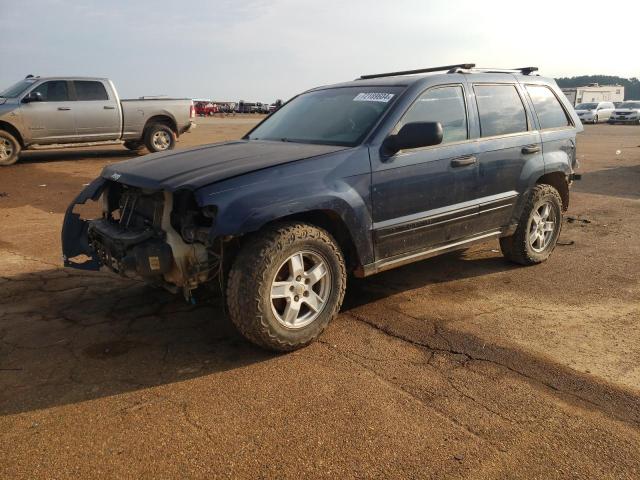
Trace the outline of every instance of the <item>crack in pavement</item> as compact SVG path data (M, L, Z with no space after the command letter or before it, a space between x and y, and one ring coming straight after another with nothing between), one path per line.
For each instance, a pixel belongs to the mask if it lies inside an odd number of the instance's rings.
M606 401L600 403L577 393L567 390L524 372L512 366L492 358L475 356L469 352L453 348L452 343L444 334L438 322L432 322L436 335L444 341L449 348L444 348L412 339L392 331L383 326L365 319L358 315L351 312L341 313L355 320L363 323L389 336L421 348L426 348L430 350L447 354L463 356L467 360L462 365L469 361L486 362L503 368L534 383L548 388L555 392L565 395L590 406L623 422L636 426L640 426L640 418L631 412L637 410L638 401L637 395L609 385L603 385L592 378L587 379L591 384L600 387L604 387L609 395L605 395ZM619 392L623 403L630 403L636 407L630 412L621 413L610 409L610 394ZM478 343L478 339L474 336L458 332L472 343ZM585 378L577 373L566 372L575 379L584 382ZM402 314L415 320L424 321L403 313ZM482 344L482 350L490 352L489 348L485 350L486 344ZM634 397L628 402L627 397ZM561 369L568 370L558 364ZM515 351L525 356L522 352Z

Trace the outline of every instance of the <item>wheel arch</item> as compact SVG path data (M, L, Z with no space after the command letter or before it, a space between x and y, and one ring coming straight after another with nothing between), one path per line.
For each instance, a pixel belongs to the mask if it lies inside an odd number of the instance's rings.
M18 129L12 124L5 121L0 121L0 130L4 130L16 138L22 148L26 147L25 146L24 140Z
M143 135L145 135L149 127L154 124L159 123L168 126L176 135L180 134L178 132L177 124L174 118L168 114L159 114L151 117L146 121L143 130Z
M546 173L536 180L536 184L548 184L555 188L559 193L562 200L562 208L563 212L566 212L569 206L569 201L570 197L569 190L569 183L566 174L561 171L556 171L552 172Z
M228 246L226 253L228 262L232 262L240 247L252 236L259 235L262 230L271 226L286 222L296 222L308 224L322 229L328 232L336 241L344 257L346 266L348 271L354 272L360 269L362 265L362 261L361 256L351 231L349 227L340 214L334 210L322 209L314 209L290 214L271 219L250 230L238 235L231 236L232 239Z

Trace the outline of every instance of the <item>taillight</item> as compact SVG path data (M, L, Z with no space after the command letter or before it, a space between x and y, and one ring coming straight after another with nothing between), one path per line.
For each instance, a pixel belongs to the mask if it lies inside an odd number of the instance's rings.
M195 118L195 106L192 104L191 103L190 110L190 118Z

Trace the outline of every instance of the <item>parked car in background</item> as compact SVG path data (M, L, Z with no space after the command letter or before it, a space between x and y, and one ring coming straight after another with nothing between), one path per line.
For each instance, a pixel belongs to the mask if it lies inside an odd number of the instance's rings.
M608 121L610 124L625 123L637 124L640 125L640 101L624 101L619 107L615 109Z
M209 102L195 102L195 111L196 115L201 116L209 116L213 115L217 112L217 108L213 103Z
M173 149L178 136L188 131L195 126L192 120L195 114L192 100L163 98L140 100L121 100L112 82L105 78L67 77L51 77L43 78L30 76L0 93L0 166L10 165L18 161L21 150L120 144L131 150L140 151L144 148L156 152Z
M266 348L283 351L298 349L316 339L341 308L348 274L363 277L495 238L507 259L527 266L545 261L554 250L570 199L569 188L576 175L576 134L584 128L554 80L531 74L536 68L499 71L476 69L467 64L388 74L366 75L355 81L317 88L298 95L256 126L243 139L167 154L161 153L108 166L69 206L63 223L62 242L65 266L83 269L107 268L122 275L138 277L191 299L198 286L224 285L229 315L241 333L251 341ZM102 202L102 215L92 220L82 218L73 208L90 200Z
M575 106L576 112L582 123L591 123L596 124L601 122L605 122L608 120L615 108L613 102L592 102L588 103L582 103Z

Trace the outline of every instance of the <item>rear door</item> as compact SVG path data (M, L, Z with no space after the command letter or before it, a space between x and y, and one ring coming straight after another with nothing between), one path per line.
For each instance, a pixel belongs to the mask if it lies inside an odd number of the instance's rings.
M573 165L575 157L575 130L569 116L556 95L550 87L546 85L526 84L525 88L533 104L540 128L540 133L543 145L545 169L549 171L566 171L567 165Z
M475 228L479 231L491 230L511 224L518 197L525 192L528 185L528 172L537 168L542 172L544 165L540 135L536 129L532 116L525 106L524 92L517 83L482 83L478 82L473 85L476 100L480 130L479 177L478 181L480 212Z
M71 83L75 94L74 111L77 133L81 141L91 142L95 141L118 140L121 135L121 121L118 101L102 81L92 80L76 80Z
M70 100L69 83L65 80L51 80L41 83L30 91L40 93L42 101L26 103L21 103L21 112L32 143L43 144L60 143L74 141L76 134L73 106L74 102Z

